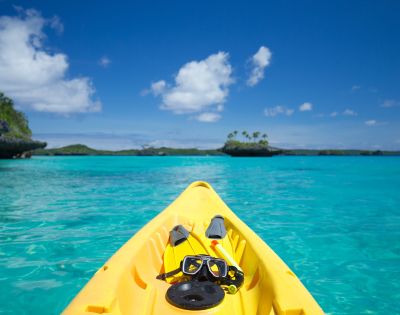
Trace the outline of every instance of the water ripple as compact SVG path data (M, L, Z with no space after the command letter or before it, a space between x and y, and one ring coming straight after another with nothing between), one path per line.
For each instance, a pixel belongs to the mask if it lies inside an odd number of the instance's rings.
M376 157L280 157L269 159L197 157L36 157L30 160L0 161L0 281L2 290L0 296L0 314L58 314L100 266L127 240L142 226L169 204L193 180L208 180L236 213L268 243L296 273L328 314L397 314L400 295L400 193L400 159Z

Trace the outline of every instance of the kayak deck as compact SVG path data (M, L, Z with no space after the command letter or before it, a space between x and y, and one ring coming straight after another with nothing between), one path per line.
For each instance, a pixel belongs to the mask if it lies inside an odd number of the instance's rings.
M322 310L291 270L286 265L258 236L234 214L219 197L208 183L196 182L190 185L174 202L138 232L102 266L66 309L63 314L184 314L194 312L200 314L283 314L292 315L323 314ZM226 294L221 304L209 309L198 311L190 311L178 308L168 303L165 296L170 284L165 281L157 280L156 276L164 271L174 258L173 264L179 264L181 253L166 253L170 230L177 225L183 225L190 233L205 254L218 257L218 253L213 250L205 234L210 221L216 215L224 216L227 235L222 241L223 246L243 269L245 276L244 284L236 294ZM164 262L165 255L170 258L168 262ZM200 249L192 248L195 253Z

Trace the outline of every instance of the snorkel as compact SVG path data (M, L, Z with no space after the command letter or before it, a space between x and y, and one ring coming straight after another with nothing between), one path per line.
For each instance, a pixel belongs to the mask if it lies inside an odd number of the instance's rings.
M227 261L231 266L229 266L230 271L233 271L234 275L232 280L232 276L227 280L226 280L224 284L228 286L228 292L231 294L235 294L239 288L242 284L244 279L244 275L242 270L240 267L233 258L223 247L217 240L213 240L211 243L211 247Z

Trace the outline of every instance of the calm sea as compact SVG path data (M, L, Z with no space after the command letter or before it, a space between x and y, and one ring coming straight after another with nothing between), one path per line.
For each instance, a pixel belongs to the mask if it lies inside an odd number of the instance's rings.
M126 241L139 229L172 201L191 181L202 180L210 182L227 204L253 229L260 235L295 272L328 314L400 314L400 157L289 157L255 158L199 157L35 157L29 160L0 160L0 314L57 314L62 310L101 265Z

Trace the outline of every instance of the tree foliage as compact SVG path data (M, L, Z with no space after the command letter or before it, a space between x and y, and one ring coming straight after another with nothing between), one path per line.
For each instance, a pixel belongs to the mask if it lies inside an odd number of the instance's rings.
M237 137L239 133L235 130L227 135L227 141L226 143L237 145L247 146L250 145L255 145L255 144L263 146L268 146L267 134L265 133L261 134L261 132L257 131L250 133L245 130L240 133L242 137L243 138L239 139ZM257 139L262 138L259 140Z
M32 134L30 129L28 125L28 122L25 116L22 112L15 110L13 100L4 95L4 93L0 92L0 118L1 126L0 134L3 134L7 137L13 137L26 140L30 139Z

